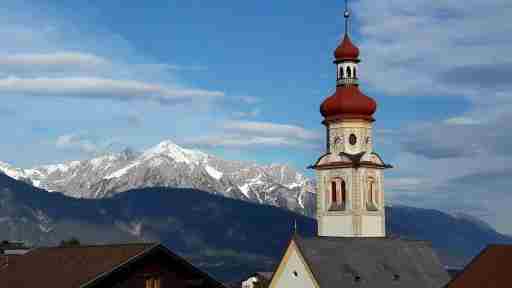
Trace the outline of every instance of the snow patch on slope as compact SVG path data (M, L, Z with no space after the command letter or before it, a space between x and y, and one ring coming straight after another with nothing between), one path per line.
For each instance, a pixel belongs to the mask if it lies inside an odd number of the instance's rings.
M241 186L239 186L240 191L248 198L250 199L248 192L249 192L249 188L250 188L248 183L245 184Z
M140 164L139 162L135 162L125 167L120 169L113 173L102 178L106 180L114 178L119 178L126 174L127 174L128 171L134 167L135 167Z
M207 165L206 164L205 169L209 175L218 180L222 179L223 173L217 170L211 166Z

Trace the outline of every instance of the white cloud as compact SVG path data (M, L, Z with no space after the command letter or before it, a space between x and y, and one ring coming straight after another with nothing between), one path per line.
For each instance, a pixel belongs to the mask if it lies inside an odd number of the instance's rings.
M119 150L127 149L127 147L114 137L106 138L96 135L87 131L83 132L78 132L67 134L62 135L56 138L54 142L55 147L60 150L72 151L81 153L86 154L90 157L91 156L95 156L110 152L113 152Z
M457 125L473 125L480 124L481 122L475 119L467 117L453 117L445 120L444 123L448 124Z
M157 84L153 84L131 80L118 80L88 77L60 78L27 78L9 77L0 80L0 93L7 94L20 94L68 97L97 98L101 98L125 100L155 100L163 102L168 102L188 100L193 100L199 98L203 98L222 97L225 93L217 91L212 91L196 89L176 88L170 88Z
M362 0L353 4L358 27L362 35L360 44L363 54L362 73L361 78L366 81L373 87L390 95L425 96L443 96L450 95L467 97L472 100L483 99L492 101L497 91L482 93L487 82L493 82L502 78L503 63L511 63L512 57L509 52L512 48L512 41L508 35L512 34L512 24L509 20L512 10L512 6L505 0L477 1L440 1L420 0L412 1L404 0L382 1ZM466 71L471 71L472 77L458 78Z
M3 55L0 56L0 70L10 72L15 71L38 70L56 71L60 70L65 71L74 70L78 70L82 68L96 68L99 66L110 64L110 61L102 57L92 54L76 52L54 52L52 53L27 53Z
M226 134L221 136L211 136L192 139L185 141L186 144L207 147L243 148L252 147L258 148L265 147L291 147L302 146L305 144L295 139L291 139L283 137L272 137L250 136L234 135Z
M318 133L308 130L302 127L288 124L278 124L269 122L239 121L232 120L223 123L222 128L223 131L221 135L214 135L186 140L186 144L210 147L224 147L228 148L245 147L259 148L270 147L316 147L318 141L321 137Z
M261 110L257 108L251 110L246 112L244 111L234 112L233 115L234 117L239 118L249 118L259 116L261 112Z
M321 139L321 135L318 133L313 131L307 130L302 127L293 125L285 124L279 124L268 122L235 121L227 121L223 127L228 131L235 131L244 134L271 137L283 137L295 139L300 140L316 140Z
M84 152L88 154L92 154L96 153L101 149L97 145L83 135L77 134L69 134L65 135L60 135L55 142L56 148L60 149L71 150L78 150Z

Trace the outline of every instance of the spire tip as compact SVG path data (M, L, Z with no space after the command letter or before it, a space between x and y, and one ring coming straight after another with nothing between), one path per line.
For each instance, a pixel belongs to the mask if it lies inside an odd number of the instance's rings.
M349 9L348 0L345 0L345 9L344 13L345 21L345 34L348 35L349 33L349 19L351 14Z

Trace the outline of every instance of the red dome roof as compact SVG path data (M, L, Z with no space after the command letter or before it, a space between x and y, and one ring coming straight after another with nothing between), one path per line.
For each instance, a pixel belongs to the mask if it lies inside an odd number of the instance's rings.
M354 45L347 34L345 34L345 36L342 42L336 49L334 53L335 59L338 60L357 60L359 56L359 48Z
M336 88L336 92L331 96L329 97L321 104L320 109L321 114L325 117L326 121L342 119L361 119L370 121L374 121L372 116L375 112L377 108L377 103L371 98L363 94L359 89L357 85L349 85L347 86L340 86Z

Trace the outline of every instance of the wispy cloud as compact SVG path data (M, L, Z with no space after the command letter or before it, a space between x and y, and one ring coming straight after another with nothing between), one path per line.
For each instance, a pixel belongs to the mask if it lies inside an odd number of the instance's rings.
M286 124L280 124L268 122L234 121L229 121L223 124L224 130L237 132L242 134L263 136L272 137L276 137L276 136L289 138L301 140L317 140L322 138L319 133L311 131L299 126Z
M4 71L6 73L21 73L29 71L36 72L34 71L40 72L79 71L83 69L96 69L101 66L110 64L110 61L102 57L92 54L76 52L54 52L52 53L30 53L16 54L0 55L0 71Z
M404 129L397 136L400 140L404 151L416 154L432 159L467 157L473 157L483 155L512 155L512 151L508 148L512 145L512 135L506 132L512 130L512 112L504 113L489 121L483 122L476 120L477 116L473 117L450 118L444 121L430 123L414 124Z
M220 135L214 135L187 140L187 144L210 147L225 147L229 148L240 147L252 147L256 148L269 147L308 147L315 146L315 140L319 140L321 136L317 133L295 125L271 123L272 122L238 121L233 120L223 123L222 127L223 133Z
M212 98L224 96L224 92L193 89L170 88L156 84L151 84L143 82L130 80L120 80L82 77L68 78L26 78L11 77L0 79L0 93L9 94L24 94L36 96L46 96L71 97L125 100L154 100L164 103L172 103L182 101L193 100L199 98Z
M121 149L125 149L127 147L113 137L109 138L104 138L93 134L88 132L74 132L76 133L65 134L57 137L54 143L56 148L61 150L70 151L76 151L85 154L89 156L95 156L109 152Z
M192 139L185 141L186 144L204 147L213 147L236 148L246 148L250 147L254 148L275 147L289 147L304 146L304 143L295 139L291 139L284 137L273 137L251 136L245 136L234 134L225 134L221 136L213 136L203 137Z
M88 140L86 136L79 134L69 134L65 135L60 135L55 142L56 148L60 149L73 150L78 150L84 152L88 154L92 154L97 153L100 149L97 144L93 143L89 138Z
M246 112L245 111L241 111L235 112L233 114L234 117L239 118L250 118L255 117L260 115L261 111L260 109L256 108Z
M353 4L360 22L360 31L362 35L362 51L372 51L365 56L364 70L367 71L362 79L366 79L370 85L389 95L430 96L464 96L475 101L479 98L483 98L482 89L487 91L485 98L488 102L496 97L488 89L495 91L497 87L510 86L506 76L511 70L512 57L509 52L512 47L512 39L506 36L512 33L512 26L508 20L512 10L512 6L503 0L481 1L445 1L441 2L425 0L412 1L402 0L377 2L369 0L363 0Z

